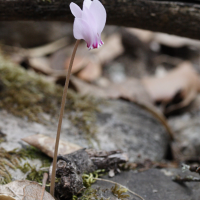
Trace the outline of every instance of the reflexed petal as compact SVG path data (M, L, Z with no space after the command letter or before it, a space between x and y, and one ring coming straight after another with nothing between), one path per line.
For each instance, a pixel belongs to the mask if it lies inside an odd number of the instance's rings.
M97 32L97 24L93 15L87 7L86 6L82 13L82 19L86 21L96 34Z
M74 33L74 37L77 39L83 39L86 41L88 49L98 48L103 45L103 43L101 39L101 33L105 25L106 19L106 11L104 7L99 0L92 0L94 1L88 0L84 0L83 6L83 10L80 9L79 6L74 3L70 3L70 8L72 13L75 17L74 24L74 30L73 28Z
M97 31L99 35L100 35L105 25L106 21L106 11L104 7L101 3L101 2L97 0L93 0L93 1L89 9L89 10L92 14L96 22L97 26Z
M75 18L74 22L73 31L74 37L77 39L83 39L82 30L82 25L80 19L81 18Z
M92 1L90 0L84 0L83 5L83 11L85 6L86 7L89 9L91 5Z
M72 2L71 4L70 2L70 9L72 13L75 17L80 18L82 17L82 11L78 5Z
M94 38L95 36L93 31L89 25L85 20L79 18L75 18L74 25L74 37L77 39L83 39L87 42L88 46L88 47L92 45L94 40Z

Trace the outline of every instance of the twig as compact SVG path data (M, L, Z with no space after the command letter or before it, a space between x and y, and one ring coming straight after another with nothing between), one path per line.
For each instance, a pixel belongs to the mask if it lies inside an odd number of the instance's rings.
M15 193L10 187L7 187L13 194L21 200L22 200L20 196Z
M111 183L116 184L117 184L122 187L124 188L126 187L116 182L104 179L98 178L94 178L94 180L97 180ZM144 198L132 191L127 188L126 188L130 193L134 195L143 200L146 200Z
M48 174L46 173L44 173L43 176L42 188L42 192L41 199L39 200L43 200L43 198L45 190L46 183L48 176Z
M64 88L63 93L61 105L59 120L57 131L57 133L55 147L53 161L52 173L51 178L51 183L50 192L53 197L54 195L55 182L56 168L57 160L58 148L60 136L61 128L62 124L62 120L64 112L64 110L66 99L68 89L69 81L71 73L71 71L75 55L78 45L80 41L81 40L77 40L75 44L75 45L70 62L69 68L68 71Z
M195 177L191 176L182 177L180 176L175 176L175 178L174 176L172 180L175 182L183 183L184 182L200 182L200 178Z
M168 124L167 120L166 119L162 113L161 113L157 110L151 105L146 105L148 104L141 103L138 101L133 100L134 102L135 103L141 107L145 109L149 112L155 117L163 124L166 129L168 134L169 134L170 140L172 141L174 140L173 133L173 132Z

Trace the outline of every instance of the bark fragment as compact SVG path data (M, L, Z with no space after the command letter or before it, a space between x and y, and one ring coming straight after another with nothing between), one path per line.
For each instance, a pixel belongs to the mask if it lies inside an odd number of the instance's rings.
M82 177L83 172L84 173L91 173L99 169L105 169L106 171L113 170L117 170L118 164L127 162L128 158L127 154L119 150L115 151L105 152L107 151L97 151L93 149L82 149L77 151L70 154L58 156L57 161L58 159L57 163L56 176L59 181L56 183L55 192L56 197L62 199L61 196L64 198L71 198L73 194L74 195L78 194L79 193L84 189ZM51 172L51 166L50 168L50 174Z

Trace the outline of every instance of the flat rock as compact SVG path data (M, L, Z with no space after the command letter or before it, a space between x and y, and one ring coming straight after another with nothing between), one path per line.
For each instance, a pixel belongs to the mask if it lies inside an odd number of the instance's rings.
M101 112L98 116L98 133L97 135L101 148L106 150L121 149L128 152L131 161L142 161L146 159L159 160L163 159L166 153L167 148L169 140L168 134L165 129L158 120L153 117L149 112L143 109L136 104L117 100L113 100L109 101L105 105L101 106Z
M82 133L65 117L63 120L61 139L74 143L82 147L92 147L97 149L112 150L120 149L124 151L128 152L131 161L143 161L146 159L151 159L152 161L161 160L165 157L169 140L168 134L162 124L149 113L137 105L120 100L109 100L100 105L100 113L97 114L97 121L96 126L97 128L96 139L91 136L90 141L88 141L87 136ZM16 117L4 111L0 111L0 127L2 132L6 134L7 142L0 143L2 144L0 145L9 150L18 147L20 147L26 144L20 139L38 133L50 136L55 138L57 125L57 121L47 124L41 124L29 122L24 119Z
M104 177L104 178L121 184L134 192L138 194L146 200L200 200L200 190L199 183L191 183L193 182L181 184L172 181L172 177L178 174L184 175L181 170L175 169L149 169L149 170L142 172L135 173L134 171L124 172L110 179L108 177ZM107 188L108 190L104 195L106 198L109 197L114 200L115 198L110 191L114 184L101 181L97 181L92 187L96 188L100 187L102 190ZM127 199L138 200L141 199L129 193L125 193L131 196ZM198 177L198 174L190 173L191 174Z

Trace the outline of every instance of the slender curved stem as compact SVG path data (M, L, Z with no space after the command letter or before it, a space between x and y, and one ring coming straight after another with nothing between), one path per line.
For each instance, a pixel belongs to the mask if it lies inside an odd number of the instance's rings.
M53 160L53 164L51 176L51 183L50 192L52 196L54 196L55 184L56 167L57 161L58 148L59 144L60 134L61 130L62 122L64 111L66 100L67 93L68 89L69 81L71 73L71 71L74 59L78 45L80 41L81 40L77 40L75 44L73 52L71 57L70 64L68 69L68 73L67 74L64 88L63 93L61 105L59 120L58 124L56 140L54 154Z

